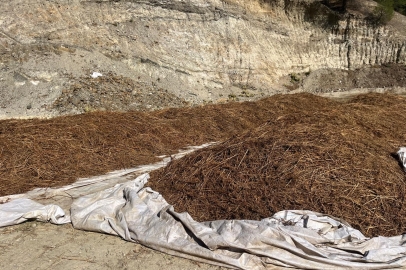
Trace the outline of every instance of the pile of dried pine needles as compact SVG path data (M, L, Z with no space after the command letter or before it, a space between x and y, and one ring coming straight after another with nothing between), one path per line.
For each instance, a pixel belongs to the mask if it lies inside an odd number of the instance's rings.
M273 96L256 102L234 103L191 108L171 109L146 113L137 112L119 113L103 112L61 117L45 120L5 120L0 122L0 196L24 192L36 187L60 186L74 182L78 177L86 177L157 161L156 156L173 153L184 146L201 144L212 141L224 141L220 144L193 153L152 174L150 186L161 193L179 211L187 211L198 220L229 219L233 218L258 219L268 217L282 209L306 209L321 212L343 218L368 235L396 235L404 232L406 221L404 202L406 193L405 176L395 154L399 147L406 145L406 99L394 95L369 94L360 96L348 102L338 102L308 94Z
M255 127L264 122L269 110L264 103L231 103L218 106L211 105L203 107L175 109L170 109L146 113L138 112L119 113L115 112L100 112L49 119L15 120L6 120L0 121L0 196L25 192L37 187L50 187L66 185L75 181L79 178L93 176L115 170L134 167L138 165L146 164L160 160L157 156L176 153L180 148L191 145L199 145L213 141L222 140L251 128Z
M220 144L193 153L179 160L173 161L166 167L153 173L149 186L161 193L179 212L188 211L196 220L203 221L221 219L260 219L268 217L278 211L289 209L302 209L320 212L342 218L369 236L384 235L397 235L405 232L406 224L406 194L405 175L395 155L400 146L406 146L406 99L397 96L373 94L360 96L349 102L341 103L314 96L303 95L276 97L267 100L274 113L274 117L269 117L267 122L251 131L225 141Z

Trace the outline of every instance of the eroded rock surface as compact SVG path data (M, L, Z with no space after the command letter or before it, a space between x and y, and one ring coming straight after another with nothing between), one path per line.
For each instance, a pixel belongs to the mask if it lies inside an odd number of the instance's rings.
M130 1L92 0L12 0L3 2L0 12L0 117L60 114L50 107L73 82L72 77L77 79L89 76L89 72L113 73L169 92L190 103L214 102L238 95L243 91L250 91L249 95L242 94L242 99L289 91L277 84L280 77L293 73L301 73L322 68L355 69L368 65L380 65L386 63L406 64L406 24L403 16L397 14L388 26L373 28L359 16L352 14L337 19L331 11L314 0L289 1L275 0L268 4L254 0L250 1L234 0L134 0ZM311 13L309 7L316 2L317 13Z

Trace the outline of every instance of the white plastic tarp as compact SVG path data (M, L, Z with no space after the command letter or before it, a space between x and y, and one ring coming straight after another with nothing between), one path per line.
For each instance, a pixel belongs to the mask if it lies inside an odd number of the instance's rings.
M260 221L240 220L222 220L198 223L186 213L176 213L160 194L144 186L150 175L144 174L134 180L117 184L113 187L79 197L73 203L70 210L72 223L74 228L117 235L128 241L137 242L157 250L182 257L217 265L240 269L271 269L281 267L289 267L305 269L381 269L406 268L406 236L383 237L367 238L344 221L333 217L309 211L282 211L269 218ZM0 226L6 226L33 219L61 224L69 221L69 216L65 216L63 210L54 205L44 206L26 198L20 198L0 205ZM406 148L402 148L398 153L404 165ZM117 175L114 175L114 182L120 182ZM90 180L85 189L90 190ZM121 172L122 177L127 176Z
M344 222L336 218L309 211L282 211L269 218L260 221L240 220L222 220L200 223L195 221L186 213L177 213L164 199L159 193L142 186L147 182L148 174L141 176L135 180L98 193L82 197L74 202L71 209L72 223L75 228L118 235L128 241L133 241L167 253L204 262L241 269L270 269L276 266L291 267L307 269L390 269L406 266L406 248L403 244L406 240L405 236L367 238Z
M401 161L404 168L405 170L406 168L406 147L404 147L400 148L400 149L397 154L398 154L400 161Z
M70 217L66 215L64 211L60 207L56 205L47 205L45 206L29 199L21 198L22 199L17 199L5 204L0 204L0 227L15 225L27 221L31 220L35 220L45 222L50 222L54 224L64 224L70 222Z

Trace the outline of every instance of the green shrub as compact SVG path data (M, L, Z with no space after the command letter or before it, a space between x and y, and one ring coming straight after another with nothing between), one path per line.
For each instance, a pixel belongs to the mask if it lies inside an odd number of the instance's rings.
M234 94L229 94L228 96L228 100L231 101L239 101L239 97L238 99L237 96Z
M251 97L255 96L254 94L249 92L250 91L244 90L238 95L241 97Z
M289 76L291 77L291 81L292 83L299 82L300 81L300 77L295 73L293 73Z
M378 3L378 5L374 10L370 16L368 18L373 24L378 25L384 25L388 23L393 17L394 13L394 11L398 12L406 16L406 0L376 0L374 1Z
M393 0L378 0L378 5L374 10L372 15L374 20L374 23L378 25L384 25L388 23L393 17L394 13L394 6Z
M384 6L392 7L394 11L396 11L404 15L406 15L406 0L375 0L375 1Z

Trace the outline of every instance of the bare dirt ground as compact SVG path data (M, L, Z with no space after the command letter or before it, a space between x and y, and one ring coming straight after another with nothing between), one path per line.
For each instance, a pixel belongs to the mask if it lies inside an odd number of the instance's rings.
M28 222L16 226L0 228L0 269L30 269L34 270L47 269L124 269L143 269L154 270L169 269L167 270L194 269L204 270L225 269L220 267L203 264L161 253L134 243L124 241L119 237L96 233L75 230L71 224L61 225L58 226L46 223L34 222Z
M365 66L365 67L353 70L335 69L321 69L300 74L294 73L280 79L280 84L288 90L298 92L307 92L321 95L325 93L346 92L351 91L354 89L369 89L370 92L383 92L380 88L390 92L395 88L406 88L406 65L400 64L386 64L384 65Z

